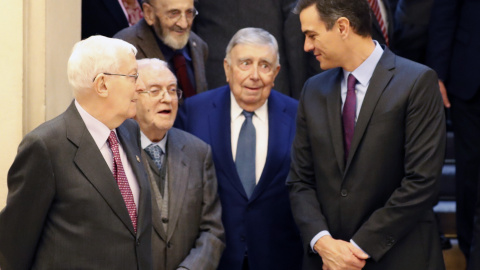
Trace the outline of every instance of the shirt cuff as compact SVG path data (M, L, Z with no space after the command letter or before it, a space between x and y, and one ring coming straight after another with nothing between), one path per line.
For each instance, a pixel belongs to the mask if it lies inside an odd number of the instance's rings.
M350 239L350 243L352 244L359 249L364 253L368 255L369 259L371 256L367 253L355 243L353 239Z
M330 231L325 230L318 233L318 234L314 236L310 243L310 246L313 252L316 253L318 253L314 250L314 246L317 241L324 236L330 236L332 235L328 232Z

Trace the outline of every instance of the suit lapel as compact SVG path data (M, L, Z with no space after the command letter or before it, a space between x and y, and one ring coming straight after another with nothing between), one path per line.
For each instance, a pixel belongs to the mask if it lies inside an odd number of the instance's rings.
M325 89L330 89L326 97L329 128L330 131L336 159L339 166L340 171L344 172L345 168L344 155L343 130L342 126L341 109L341 93L340 84L343 74L342 69L338 68L336 76L330 76L326 82L321 87Z
M94 186L114 212L130 231L135 236L134 229L122 196L112 173L106 163L98 148L85 125L73 103L72 102L65 115L65 119L67 127L67 138L78 147L74 160L75 163L79 169L85 176L88 181Z
M168 169L167 173L170 189L169 202L169 222L167 232L167 241L172 237L184 200L185 194L188 184L189 171L188 164L190 163L188 158L183 151L184 143L173 128L168 132L167 151L168 161L167 159Z
M138 39L140 40L138 43L138 50L143 52L144 55L150 58L154 58L165 59L165 58L156 40L151 28L143 18L133 27L137 27L138 31L136 31Z
M231 117L230 108L231 104L230 95L230 88L227 86L219 90L218 98L212 101L212 110L209 114L209 127L211 139L212 152L215 153L215 161L221 161L223 166L218 166L217 170L221 173L227 175L226 181L230 181L233 187L246 198L247 198L244 188L237 173L236 167L233 158L231 142Z
M206 85L205 78L205 70L204 63L203 54L200 50L196 41L196 35L192 32L189 39L190 55L192 59L192 63L194 71L194 75L196 84L196 93L199 93L205 91L203 85Z
M384 46L384 52L375 69L369 84L356 124L346 168L348 170L352 159L367 128L376 106L382 94L393 76L393 72L390 70L394 68L394 59L395 55L386 48Z
M294 124L294 119L285 113L286 104L276 97L273 90L268 100L268 112L269 124L268 147L265 165L258 183L249 201L252 201L256 199L270 184L279 170L281 170L281 166L285 165L284 159L289 158L287 153L289 149L290 145L284 143L291 141L291 128Z

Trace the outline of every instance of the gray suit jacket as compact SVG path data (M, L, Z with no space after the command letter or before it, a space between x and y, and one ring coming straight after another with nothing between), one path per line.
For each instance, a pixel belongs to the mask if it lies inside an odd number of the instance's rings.
M296 133L292 150L292 163L288 183L294 216L304 239L305 248L309 251L305 259L304 269L321 269L322 263L320 256L312 253L309 244L315 235L323 230L328 230L334 238L348 241L352 239L370 256L364 269L415 270L436 270L445 269L432 207L437 200L438 182L443 163L445 144L445 124L444 113L436 75L434 70L395 55L386 48L374 71L358 117L349 154L345 163L341 114L340 80L344 77L341 68L326 71L306 82L299 104Z
M165 60L163 53L158 45L151 27L147 23L144 18L136 24L130 27L126 28L115 34L114 38L118 38L126 41L132 44L137 48L138 52L136 56L137 59L148 58L157 58L163 60ZM208 90L205 72L205 63L208 56L208 45L199 37L191 31L188 43L190 50L190 55L192 59L196 86L196 92L199 93Z
M192 135L175 128L168 130L168 137L166 149L168 158L166 163L168 167L167 171L169 190L168 213L168 220L161 220L158 198L152 195L152 212L153 224L152 243L154 270L173 270L180 266L190 269L212 270L216 269L225 246L224 229L221 220L221 206L217 191L217 180L210 146ZM160 172L148 155L143 153L147 160L145 164L148 171L151 184L154 189L153 182L160 176ZM168 222L168 228L165 232L162 222Z
M118 137L139 184L140 190L137 230L135 234L126 206L112 173L75 107L73 103L63 114L41 125L25 137L20 145L15 160L8 173L9 192L5 209L0 214L0 267L4 270L51 269L135 269L148 270L152 268L151 257L151 200L148 180L140 160L141 149L136 146L134 138L127 133L124 124L117 129Z

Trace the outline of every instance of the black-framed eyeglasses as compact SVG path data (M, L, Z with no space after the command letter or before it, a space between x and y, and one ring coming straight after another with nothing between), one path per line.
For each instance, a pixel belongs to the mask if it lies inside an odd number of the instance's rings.
M173 99L181 99L183 91L181 89L177 88L168 88L160 89L156 88L152 90L141 91L137 92L141 94L147 94L147 92L150 96L151 97L157 98L158 96L161 100L162 97L163 99L166 91L170 96Z
M113 76L122 76L134 78L135 82L136 82L139 76L139 73L133 74L135 75L125 74L121 74L109 73L103 72L98 74L96 74L98 75L93 78L93 83L97 77L101 74Z

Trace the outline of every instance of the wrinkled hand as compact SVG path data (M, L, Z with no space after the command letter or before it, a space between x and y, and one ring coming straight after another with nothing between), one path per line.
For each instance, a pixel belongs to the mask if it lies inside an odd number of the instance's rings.
M365 265L368 255L366 254L349 242L341 240L337 240L328 235L322 237L315 243L314 248L321 257L323 262L323 270L361 270Z
M446 88L444 84L441 80L439 80L439 84L440 92L441 93L444 105L446 108L450 108L451 105L449 100L448 97Z

